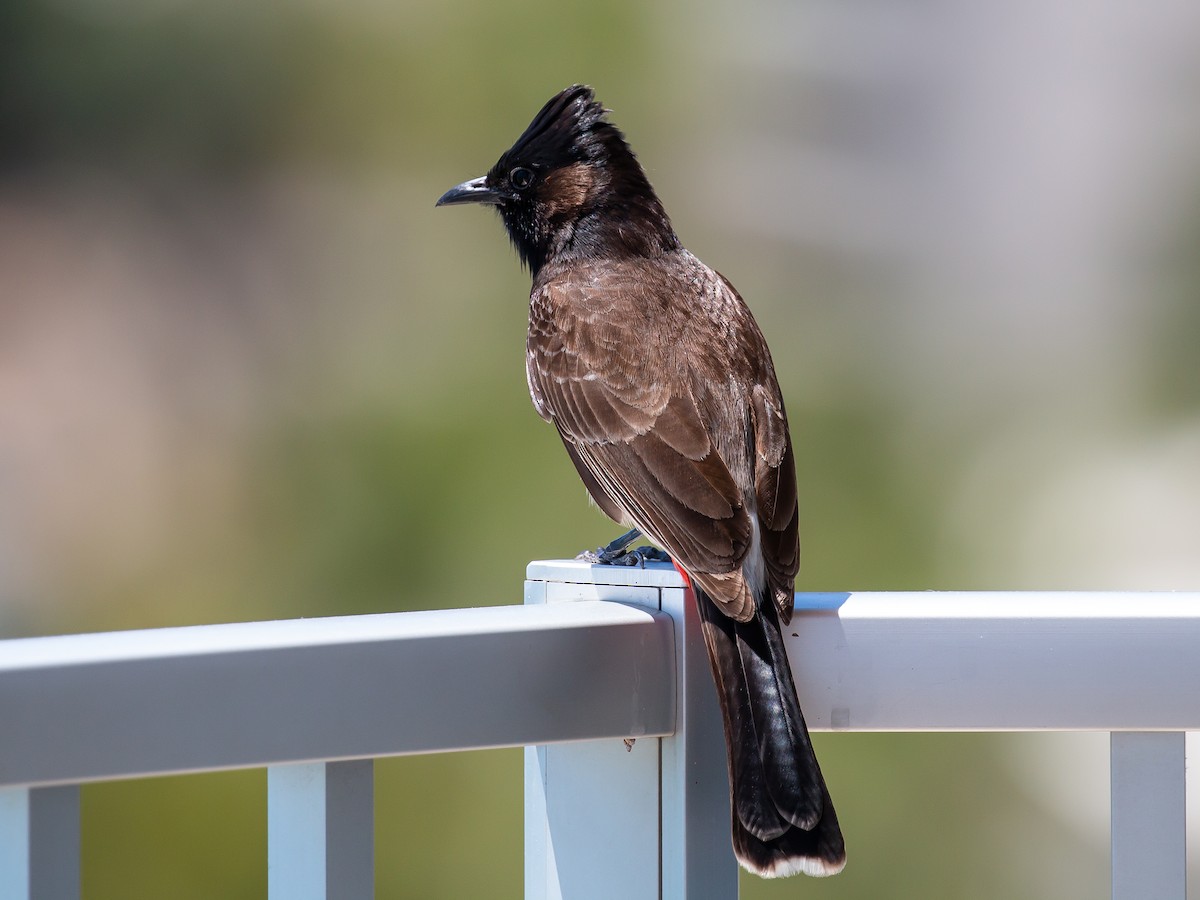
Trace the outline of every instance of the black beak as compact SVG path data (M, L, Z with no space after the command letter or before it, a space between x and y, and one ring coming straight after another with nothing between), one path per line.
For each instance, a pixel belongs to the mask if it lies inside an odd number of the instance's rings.
M487 205L499 205L505 200L505 196L489 188L486 183L486 175L472 180L465 182L449 190L438 199L435 206L450 205L468 203L475 203Z

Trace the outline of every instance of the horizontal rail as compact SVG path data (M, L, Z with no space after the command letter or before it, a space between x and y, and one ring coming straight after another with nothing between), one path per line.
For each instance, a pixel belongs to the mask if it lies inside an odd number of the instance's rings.
M796 613L784 634L802 705L810 729L840 731L1200 731L1200 692L1185 686L1200 685L1200 592L853 592L796 594ZM548 599L630 596L626 592L683 586L679 576L669 564L649 564L646 569L596 569L578 561L553 561L530 564L527 578L543 587Z
M515 606L208 626L0 641L0 786L38 785L301 762L670 733L675 723L673 629L669 616L633 606L600 602L544 607Z
M272 897L373 896L373 757L526 744L527 897L730 897L738 881L728 841L728 800L720 719L696 612L679 576L669 565L623 570L562 560L529 565L524 606L242 624L4 641L0 649L0 897L79 896L79 782L242 767L268 767L269 891ZM1113 897L1183 897L1186 880L1183 732L1200 726L1200 593L843 593L799 595L785 639L809 724L819 730L1105 730L1112 734L1112 831ZM596 854L597 832L619 842ZM659 737L621 744L621 737Z
M655 611L659 590L683 584L671 567L619 570L560 561L531 564L526 587L544 592L544 604L37 638L0 642L0 786L68 784L94 780L300 762L671 733L675 726L675 659L670 618ZM1200 693L1179 686L1200 683L1200 593L949 593L797 594L797 612L786 634L803 708L813 730L860 731L981 730L1200 731Z
M1029 731L1033 730L1176 731L1200 729L1200 692L1189 688L1200 683L1200 593L934 592L825 595L799 594L788 647L810 728L865 731Z

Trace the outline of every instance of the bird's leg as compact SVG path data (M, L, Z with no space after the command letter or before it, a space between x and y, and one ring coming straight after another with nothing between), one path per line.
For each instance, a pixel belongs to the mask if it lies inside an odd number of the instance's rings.
M660 549L650 546L641 546L630 550L630 545L643 536L642 532L635 528L623 534L605 546L592 551L584 551L575 558L593 564L643 567L647 561L663 561L670 562L670 556Z

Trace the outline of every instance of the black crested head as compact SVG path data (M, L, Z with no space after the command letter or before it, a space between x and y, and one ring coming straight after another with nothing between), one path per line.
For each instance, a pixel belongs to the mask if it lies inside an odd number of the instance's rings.
M545 104L522 135L485 176L451 189L438 201L438 205L475 202L497 206L511 240L524 263L534 275L549 261L609 257L654 256L680 247L666 213L622 133L606 119L606 110L596 101L591 87L576 85L562 91Z

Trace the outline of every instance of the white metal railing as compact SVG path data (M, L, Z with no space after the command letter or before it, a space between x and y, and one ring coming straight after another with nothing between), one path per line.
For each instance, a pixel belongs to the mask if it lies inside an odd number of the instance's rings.
M526 744L526 898L735 898L736 872L729 846L723 739L698 623L679 578L671 567L603 568L564 561L530 564L523 607L500 607L0 641L0 898L79 897L79 787L89 781L244 767L268 767L269 892L273 900L373 896L372 761L380 756ZM1113 898L1185 898L1184 732L1200 727L1200 594L1002 593L797 594L797 615L787 641L810 728L837 731L1092 730L1112 732ZM606 853L595 853L596 834L602 834Z

